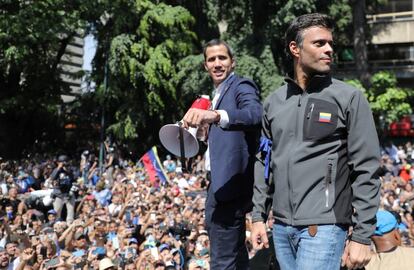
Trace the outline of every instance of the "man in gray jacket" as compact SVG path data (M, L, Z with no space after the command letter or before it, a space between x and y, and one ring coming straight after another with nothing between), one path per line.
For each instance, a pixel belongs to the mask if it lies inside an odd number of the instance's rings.
M375 216L379 203L380 180L376 173L379 167L379 144L372 115L367 101L362 92L338 80L332 78L330 74L333 57L333 23L325 14L308 14L296 18L291 24L286 33L286 49L293 61L293 73L286 79L287 83L269 96L264 103L261 152L255 166L255 176L252 239L255 248L268 247L265 224L271 207L275 221L273 232L276 254L281 269L339 269L341 263L351 269L358 269L367 264L370 258L370 238L375 229Z

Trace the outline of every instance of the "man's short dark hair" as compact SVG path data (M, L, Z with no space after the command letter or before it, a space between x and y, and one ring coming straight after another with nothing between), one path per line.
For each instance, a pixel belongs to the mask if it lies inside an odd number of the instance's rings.
M318 13L312 13L308 14L302 15L294 19L291 23L286 32L285 37L285 48L287 56L291 58L291 53L289 47L290 42L295 41L300 48L303 43L303 31L311 27L319 27L328 29L332 31L334 28L334 22L327 15Z
M221 45L225 46L229 55L232 60L234 56L233 51L229 45L224 41L219 39L212 39L203 46L203 50L204 60L206 60L206 51L208 47L216 46Z

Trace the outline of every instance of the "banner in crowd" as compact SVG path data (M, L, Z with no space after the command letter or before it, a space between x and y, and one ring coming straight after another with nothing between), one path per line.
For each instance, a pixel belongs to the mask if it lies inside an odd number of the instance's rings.
M156 181L156 177L158 177L160 181L160 183L165 183L167 180L167 176L163 169L157 153L157 149L154 145L149 151L142 156L140 160L141 160L144 165L144 167L149 177L149 180L153 183Z

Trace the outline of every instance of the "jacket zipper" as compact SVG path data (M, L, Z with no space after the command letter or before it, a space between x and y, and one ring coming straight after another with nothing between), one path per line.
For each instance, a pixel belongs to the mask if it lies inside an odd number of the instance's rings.
M310 109L307 115L307 119L310 119L312 115L314 108L314 104L313 102L310 106Z
M303 98L305 97L306 93L307 92L304 92L298 96L298 101L296 113L296 130L295 135L296 143L299 143L300 138L299 137L299 131L298 133L301 117L302 119L302 124L304 120L301 116L300 109L302 105ZM290 174L288 174L288 180L287 178L288 186L288 196L290 211L290 225L294 225L293 219L294 220L293 215L294 217L293 203L291 199L294 196L291 196ZM292 167L292 159L293 158L289 157L288 162L288 173L290 170L291 165Z
M329 207L329 187L332 181L332 166L333 166L330 162L328 165L327 175L325 179L325 207Z
M311 103L310 108L306 116L307 121L306 130L306 135L309 136L309 133L310 127L312 123L312 116L315 104L313 103Z

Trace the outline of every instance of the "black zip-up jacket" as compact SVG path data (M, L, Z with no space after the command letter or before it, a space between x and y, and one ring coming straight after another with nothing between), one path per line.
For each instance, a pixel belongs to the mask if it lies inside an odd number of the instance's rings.
M268 181L264 181L264 154L259 154L255 166L255 173L253 221L266 221L271 205L275 220L294 226L321 224L353 224L352 240L365 244L370 244L370 237L374 231L376 222L375 216L379 205L380 193L380 180L376 173L379 167L379 145L371 110L367 101L362 92L345 83L327 76L314 76L307 89L303 90L291 79L286 79L287 83L269 96L265 101L262 125L262 136L266 137L272 142L270 160L270 175Z

